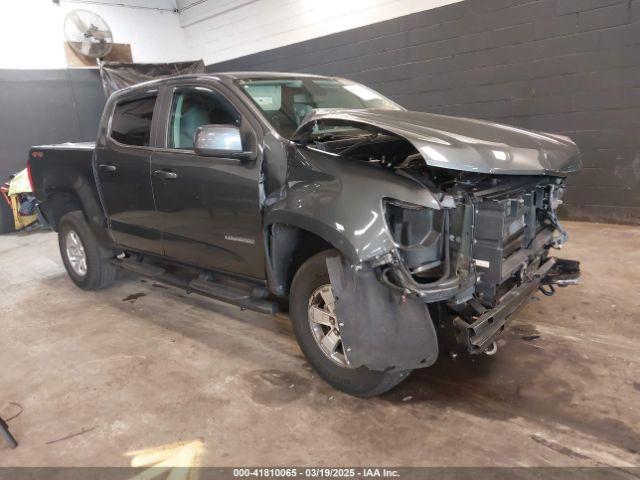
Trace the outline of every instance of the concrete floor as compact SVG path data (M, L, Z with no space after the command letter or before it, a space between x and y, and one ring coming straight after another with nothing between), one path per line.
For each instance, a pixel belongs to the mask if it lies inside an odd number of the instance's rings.
M360 400L335 392L314 375L298 349L286 316L271 318L138 279L127 279L104 291L89 293L77 289L64 273L53 232L0 236L0 271L2 275L2 328L0 332L0 411L22 445L14 451L0 445L0 466L106 466L149 465L165 460L171 464L221 465L558 466L640 466L640 228L567 222L571 239L562 255L583 261L583 285L560 290L552 299L538 294L512 325L496 357L469 358L444 355L434 367L416 372L402 386L378 399Z

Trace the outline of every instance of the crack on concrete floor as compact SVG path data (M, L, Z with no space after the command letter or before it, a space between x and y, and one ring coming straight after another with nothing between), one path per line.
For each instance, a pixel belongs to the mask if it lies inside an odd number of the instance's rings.
M94 430L99 427L99 425L95 425L95 426L89 428L85 428L83 427L81 431L56 439L45 442L46 445L50 445L56 443L76 437L85 434Z
M581 459L592 460L591 458L567 447L558 444L554 442L550 441L539 435L530 435L530 438L534 441L556 452L566 456L570 458L577 459Z

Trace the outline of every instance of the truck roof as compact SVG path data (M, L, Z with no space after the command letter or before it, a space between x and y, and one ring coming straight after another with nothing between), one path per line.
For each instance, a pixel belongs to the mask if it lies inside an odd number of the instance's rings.
M195 79L210 78L217 79L228 82L232 82L234 80L252 78L290 78L294 77L299 78L332 78L327 76L303 73L276 72L262 71L244 71L240 72L209 72L193 74L188 74L165 77L133 85L114 92L114 95L118 94L147 88L177 79Z

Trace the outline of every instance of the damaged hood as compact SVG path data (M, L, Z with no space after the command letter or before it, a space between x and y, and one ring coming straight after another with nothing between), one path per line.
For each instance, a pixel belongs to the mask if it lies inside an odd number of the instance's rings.
M579 149L568 137L525 130L519 128L486 121L401 110L362 109L318 109L311 113L296 132L294 139L302 132L307 132L314 123L325 123L360 126L370 126L403 138L413 144L429 166L479 173L521 175L556 175L563 176L580 170L582 166Z

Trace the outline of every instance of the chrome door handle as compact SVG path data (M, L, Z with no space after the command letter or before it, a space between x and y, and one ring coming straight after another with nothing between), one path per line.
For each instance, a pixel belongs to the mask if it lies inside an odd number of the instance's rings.
M115 172L117 169L118 168L114 165L110 164L101 164L98 166L100 170L104 172L111 173Z
M161 178L164 179L175 179L179 176L176 173L170 170L166 169L161 169L163 170L156 170L153 172L155 177Z

